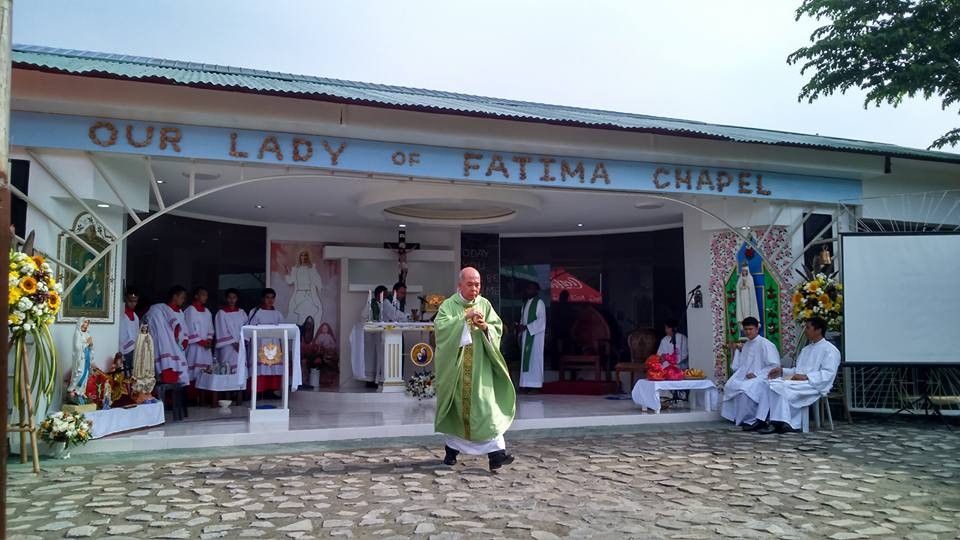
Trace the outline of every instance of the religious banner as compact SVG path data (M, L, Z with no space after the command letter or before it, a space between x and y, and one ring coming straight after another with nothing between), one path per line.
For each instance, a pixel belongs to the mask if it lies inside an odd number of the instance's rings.
M339 347L338 343L339 313L340 269L339 260L323 260L323 243L294 241L270 241L270 259L269 286L277 291L276 308L284 314L285 320L301 328L301 364L307 369L319 369L321 385L337 385L339 380Z
M500 303L500 240L498 234L461 233L461 267L471 266L477 269L481 276L481 294L491 302L495 310L499 313L501 308Z

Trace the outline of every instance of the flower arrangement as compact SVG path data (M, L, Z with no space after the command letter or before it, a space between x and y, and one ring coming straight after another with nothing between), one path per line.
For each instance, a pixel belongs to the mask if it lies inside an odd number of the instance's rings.
M86 419L83 414L61 412L53 413L41 422L38 432L42 440L49 442L64 442L67 447L84 444L92 438L91 427L93 422Z
M10 334L10 348L14 351L15 371L14 388L19 388L20 379L23 375L23 362L27 361L26 342L28 335L32 337L35 349L35 366L28 383L32 392L36 392L50 402L57 377L56 351L50 328L61 308L62 284L56 280L49 264L39 255L30 256L23 252L11 250L10 254L8 284L9 310L8 326ZM23 411L21 392L14 391L15 405Z
M658 355L655 354L648 357L648 358L645 362L646 374L647 380L666 380L666 373L662 364L662 358Z
M801 321L814 317L821 317L827 322L829 330L840 331L842 324L843 300L842 291L843 287L834 277L819 273L814 275L809 274L803 275L804 279L796 288L791 298L794 320Z
M415 374L408 379L406 383L406 393L421 400L425 398L432 398L436 395L435 380L435 375L430 371L426 371Z

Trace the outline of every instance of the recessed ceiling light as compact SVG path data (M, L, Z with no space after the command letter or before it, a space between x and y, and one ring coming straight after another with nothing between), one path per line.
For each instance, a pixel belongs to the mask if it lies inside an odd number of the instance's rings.
M164 184L165 182L165 181L161 179L158 179L156 180L157 184Z
M406 228L406 224L399 224L399 227L402 228Z
M161 240L157 237L154 237L153 236L152 241L158 241Z
M749 226L743 226L739 229L746 231L751 230L751 227Z
M581 223L579 223L578 222L577 227L583 227L583 224Z
M662 208L664 206L662 203L654 202L646 202L642 201L637 203L633 206L638 209L649 210Z
M109 208L110 206L109 204L103 203L99 203L98 202L97 207L102 208Z
M260 204L258 204L254 206L258 209L261 209L265 208L264 205Z
M219 179L221 175L217 174L203 173L198 172L194 174L195 180L206 181ZM189 179L190 174L186 172L181 173L185 178Z

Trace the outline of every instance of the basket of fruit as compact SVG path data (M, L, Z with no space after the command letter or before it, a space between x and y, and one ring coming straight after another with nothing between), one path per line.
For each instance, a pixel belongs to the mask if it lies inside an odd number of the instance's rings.
M705 373L701 369L693 368L689 368L683 371L683 379L706 379Z

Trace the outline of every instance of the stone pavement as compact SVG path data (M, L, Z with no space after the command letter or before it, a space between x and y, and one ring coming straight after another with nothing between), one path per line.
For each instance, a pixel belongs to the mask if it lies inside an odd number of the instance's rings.
M362 538L717 538L899 538L916 539L960 538L960 434L941 425L864 423L816 433L760 436L719 424L687 431L580 431L508 438L508 448L519 460L496 475L487 472L485 458L467 457L452 469L439 464L443 450L438 438L403 446L211 458L198 451L193 458L166 461L163 453L139 462L102 456L100 462L47 461L41 478L14 466L8 493L8 538L305 538L339 536Z

